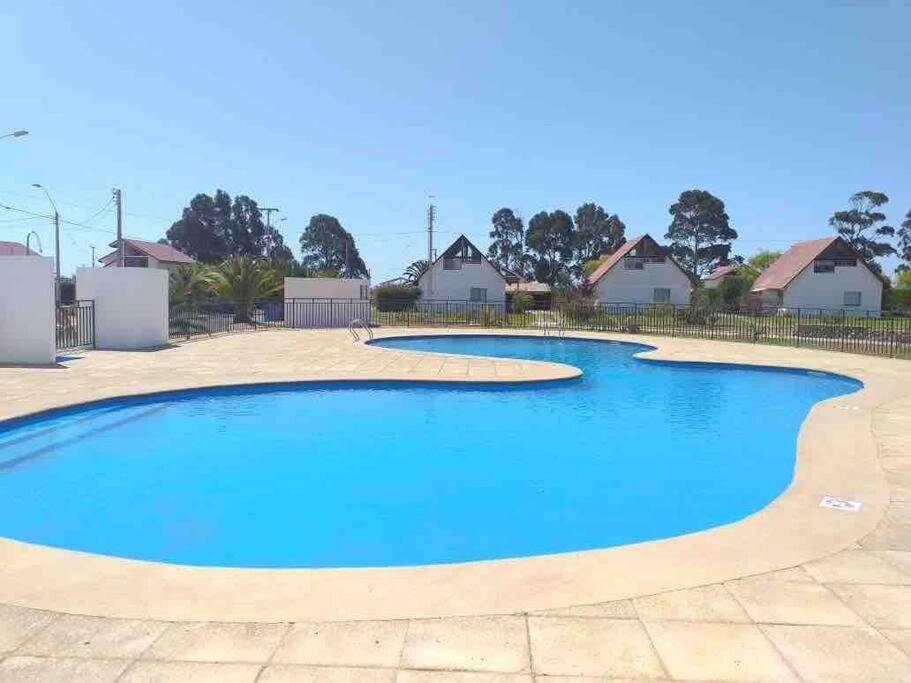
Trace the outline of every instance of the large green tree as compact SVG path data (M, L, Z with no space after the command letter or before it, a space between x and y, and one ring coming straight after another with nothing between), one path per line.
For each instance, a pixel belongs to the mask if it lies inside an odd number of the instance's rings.
M781 255L780 251L764 249L766 250L761 250L752 256L747 260L747 264L758 273L763 271L778 259Z
M676 259L696 278L711 271L721 263L727 261L731 250L731 242L737 238L737 232L729 225L729 217L721 200L705 190L695 189L682 192L677 201L668 209L673 219L664 238L671 240L671 250Z
M501 208L493 214L491 219L492 229L488 234L492 241L488 249L487 256L492 262L521 276L525 274L525 230L522 218L516 216L513 210L509 208Z
M854 194L849 200L850 209L835 212L829 219L829 223L869 264L877 272L881 272L881 265L876 262L877 258L896 253L895 249L887 239L895 235L895 228L885 224L886 216L880 209L889 202L887 195L881 192L865 190Z
M625 242L625 225L616 214L611 214L599 205L591 202L583 204L577 208L574 221L575 227L575 232L573 240L573 274L577 277L581 277L584 273L584 266L589 261L614 252Z
M902 262L898 269L901 271L908 271L911 267L911 209L906 214L902 223L898 230L899 243L898 244L898 254Z
M535 279L551 285L567 283L570 278L569 267L573 254L574 225L571 216L562 210L556 210L550 213L543 211L536 214L529 220L526 236L526 244L531 253L530 258Z
M256 201L245 195L239 195L232 199L227 192L219 189L211 196L203 193L197 194L183 210L182 217L171 225L166 234L168 244L204 263L218 263L231 256L245 255L256 258L283 258L291 255L279 231L275 227L269 228L264 224L261 209Z
M300 243L302 256L301 263L312 270L323 272L333 272L345 277L356 278L369 276L368 270L358 251L353 237L334 216L322 214L311 216L309 224L300 238Z

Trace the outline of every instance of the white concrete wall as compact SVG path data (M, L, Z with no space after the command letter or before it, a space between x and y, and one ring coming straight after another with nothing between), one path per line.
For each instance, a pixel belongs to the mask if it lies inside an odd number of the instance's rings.
M640 304L653 303L654 288L669 288L671 296L669 303L680 305L689 303L692 290L692 283L685 273L669 259L662 263L645 263L643 270L625 270L622 260L596 283L597 300L602 303L633 303Z
M505 302L506 282L502 275L488 262L482 258L480 263L463 263L460 270L444 270L444 259L440 258L432 265L433 281L433 292L429 291L429 272L422 275L418 282L418 286L421 292L420 300L447 301L469 301L471 288L487 288L487 303L501 303Z
M367 297L369 300L369 279L343 278L309 278L288 277L284 278L284 299L330 298L335 299L361 299L361 288L366 287Z
M168 270L149 268L79 268L76 275L76 295L79 300L90 299L95 301L95 346L100 349L127 350L150 348L165 345L168 341Z
M806 308L843 310L848 313L854 312L863 315L868 311L879 312L881 308L882 282L862 263L858 262L855 267L836 267L833 273L815 273L812 262L785 288L782 305L787 308ZM861 305L857 307L844 306L844 291L861 291Z
M52 259L36 256L0 256L0 364L14 364L41 365L54 363L56 352L54 273Z

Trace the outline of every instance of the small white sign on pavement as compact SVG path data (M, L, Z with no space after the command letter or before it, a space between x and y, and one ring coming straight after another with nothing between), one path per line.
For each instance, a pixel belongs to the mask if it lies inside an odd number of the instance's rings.
M862 506L861 502L829 496L823 496L819 506L851 512L858 512Z

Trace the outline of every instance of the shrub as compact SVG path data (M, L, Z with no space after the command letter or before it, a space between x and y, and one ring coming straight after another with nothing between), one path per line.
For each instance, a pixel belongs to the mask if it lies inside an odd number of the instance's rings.
M518 291L511 294L510 300L512 312L518 314L524 313L532 307L534 303L532 295L527 292Z
M416 287L411 285L402 285L389 284L376 287L373 293L376 304L377 310L381 312L394 311L402 311L412 309L420 294L420 290Z

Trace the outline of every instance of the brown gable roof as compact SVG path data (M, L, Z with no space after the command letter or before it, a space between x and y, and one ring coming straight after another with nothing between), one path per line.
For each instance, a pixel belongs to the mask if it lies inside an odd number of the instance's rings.
M463 234L462 234L445 250L438 255L431 265L432 267L438 262L461 241L465 242L480 255L481 259L489 264L504 281L506 281L506 277L497 266L488 259L484 253L479 249ZM420 276L419 280L423 278L428 273L426 272Z
M0 241L0 256L10 256L33 255L37 255L37 252L33 251L21 243L8 241Z
M589 275L587 279L590 284L594 285L612 269L626 255L640 244L643 240L647 239L661 247L648 233L632 238L626 242L616 251L612 254L594 271ZM676 266L692 282L696 284L690 273L685 270L671 255L668 250L664 249L664 254L668 260Z
M742 267L740 264L729 264L716 267L709 275L705 276L704 280L713 280L721 278L729 274L736 273L737 270Z
M777 290L786 288L794 278L830 247L836 244L850 251L858 261L884 283L886 278L872 269L854 248L840 236L823 238L796 243L759 275L750 291Z
M170 245L129 238L124 238L124 244L132 247L148 256L152 257L159 261L167 263L194 263L195 259L187 255ZM99 261L105 262L112 257L116 257L116 252L102 257ZM116 248L118 243L116 240L109 245Z

